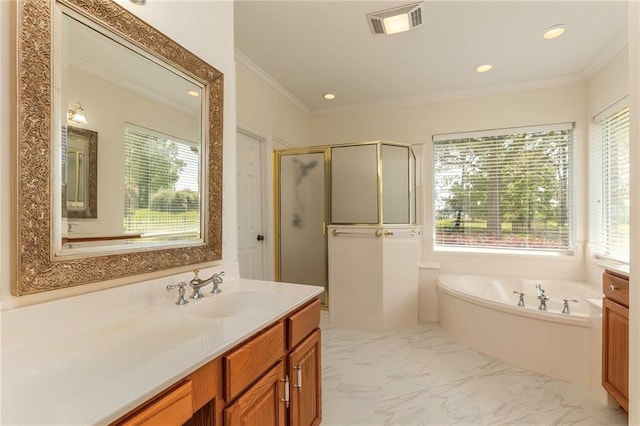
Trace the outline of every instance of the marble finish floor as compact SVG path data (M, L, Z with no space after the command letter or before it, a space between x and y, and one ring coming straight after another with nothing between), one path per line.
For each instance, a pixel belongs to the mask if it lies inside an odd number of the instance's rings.
M435 324L425 324L411 329L393 332L372 332L340 328L329 325L324 313L322 322L323 426L342 425L604 425L627 425L627 416L622 410L605 406L594 400L585 387L554 379L516 367L480 353L452 340Z

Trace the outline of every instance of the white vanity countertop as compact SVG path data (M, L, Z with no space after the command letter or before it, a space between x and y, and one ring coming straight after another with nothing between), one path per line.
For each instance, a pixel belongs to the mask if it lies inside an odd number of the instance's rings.
M223 293L253 290L273 292L272 302L259 304L241 315L223 318L204 318L191 315L188 309L218 296L209 294L212 285L202 288L206 298L181 306L174 305L178 291L166 292L165 287L166 279L144 284L144 291L119 288L3 312L1 317L2 335L2 417L0 423L9 425L18 424L104 424L115 420L281 317L322 293L321 287L227 278L222 285ZM123 297L115 306L114 297ZM211 274L201 273L202 278Z

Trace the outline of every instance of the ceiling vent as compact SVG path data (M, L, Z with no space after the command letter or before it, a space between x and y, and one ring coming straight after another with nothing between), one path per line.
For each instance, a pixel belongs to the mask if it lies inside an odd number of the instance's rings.
M424 1L407 5L372 13L367 15L367 19L371 30L374 34L394 34L400 32L407 31L423 24L423 11Z

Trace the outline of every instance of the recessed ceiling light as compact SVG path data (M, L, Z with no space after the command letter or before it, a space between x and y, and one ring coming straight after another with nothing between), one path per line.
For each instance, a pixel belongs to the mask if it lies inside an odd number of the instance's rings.
M329 100L334 100L336 96L332 93L324 93L323 96L324 99Z
M565 32L565 28L564 25L560 24L559 25L555 25L548 28L542 36L546 39L552 39L556 38L560 36Z
M196 90L188 89L187 92L190 96L196 97L200 96L200 93L197 91Z
M484 73L489 71L492 69L492 65L488 64L484 64L477 67L476 70L479 73Z

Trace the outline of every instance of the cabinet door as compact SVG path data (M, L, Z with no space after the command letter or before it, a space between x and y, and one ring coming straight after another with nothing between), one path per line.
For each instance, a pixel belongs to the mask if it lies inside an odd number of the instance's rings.
M629 310L622 306L606 298L603 301L603 351L602 382L603 386L616 400L625 411L628 411L628 371L629 349Z
M234 402L224 410L224 422L225 426L252 426L256 425L265 426L285 426L285 403L283 402L285 382L280 379L285 379L285 373L283 363L279 362Z
M300 426L319 425L321 420L321 363L320 332L318 328L289 355L289 374L291 385L290 426Z

